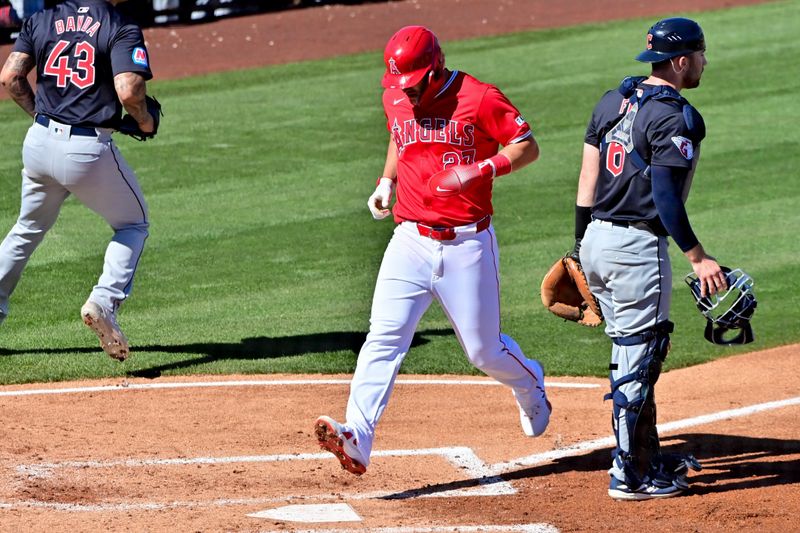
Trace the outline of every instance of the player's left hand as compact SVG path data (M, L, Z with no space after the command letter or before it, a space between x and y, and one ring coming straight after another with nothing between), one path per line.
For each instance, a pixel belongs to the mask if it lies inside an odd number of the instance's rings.
M554 314L564 319L576 322L589 327L598 327L603 321L603 317L599 302L592 293L580 262L573 259L568 253L565 257L558 259L545 275L540 288L541 300L545 307Z
M490 180L507 174L512 171L512 162L508 156L500 152L494 156L479 162L452 166L436 173L429 179L428 186L433 195L439 197L448 197L463 193L480 180Z
M434 196L441 197L448 197L457 195L467 190L477 182L477 178L480 178L482 174L481 169L476 163L469 165L459 165L451 166L434 174L429 180L428 185L431 192Z
M144 124L139 124L134 117L128 114L122 117L118 130L121 133L132 137L139 141L144 141L154 138L158 132L161 117L163 113L161 104L153 97L145 96L145 102L149 116Z
M375 190L368 200L368 207L374 219L379 220L383 219L390 215L389 205L394 188L394 181L388 178L381 178Z

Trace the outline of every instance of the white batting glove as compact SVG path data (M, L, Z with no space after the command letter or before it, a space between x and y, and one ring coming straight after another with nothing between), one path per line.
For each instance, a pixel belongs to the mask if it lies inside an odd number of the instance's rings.
M390 215L389 205L395 186L394 181L386 177L382 177L379 182L375 190L368 200L368 207L374 219L379 220L383 219Z

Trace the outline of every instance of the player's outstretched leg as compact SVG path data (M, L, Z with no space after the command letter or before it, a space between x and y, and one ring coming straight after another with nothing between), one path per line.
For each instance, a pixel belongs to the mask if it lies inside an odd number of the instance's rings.
M537 437L543 434L548 426L553 407L547 398L544 381L544 372L543 365L537 360L527 358L516 341L506 334L501 334L500 338L505 348L514 359L519 361L534 377L533 387L526 389L513 388L514 395L519 409L520 423L524 434L529 437Z
M544 371L541 363L535 360L529 360L528 366L533 371L536 376L537 382L542 385L535 390L540 393L534 396L538 399L529 407L525 409L518 399L517 404L519 408L520 416L520 423L525 435L529 437L538 437L544 433L549 424L550 416L552 412L552 406L547 398L544 388ZM515 391L515 398L518 396Z

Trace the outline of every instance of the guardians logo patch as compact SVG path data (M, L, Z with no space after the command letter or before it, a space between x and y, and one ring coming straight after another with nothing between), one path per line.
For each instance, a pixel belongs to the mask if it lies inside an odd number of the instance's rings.
M681 136L676 136L671 138L671 139L678 149L683 157L688 160L692 160L694 152L691 140Z

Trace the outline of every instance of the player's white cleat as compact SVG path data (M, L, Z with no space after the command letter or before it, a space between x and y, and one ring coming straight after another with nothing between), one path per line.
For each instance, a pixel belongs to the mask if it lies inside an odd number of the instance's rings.
M538 384L537 391L542 391L535 404L527 411L518 403L520 415L520 421L524 434L529 437L537 437L544 433L549 423L552 407L546 396L544 381L544 372L540 363L536 360L532 361Z
M364 466L362 457L357 448L355 436L350 432L343 429L342 425L329 417L325 416L320 416L315 423L315 433L321 448L334 454L340 462L343 469L356 475L360 475L366 472L366 466Z
M81 307L81 315L84 323L95 332L99 339L102 349L112 358L123 362L129 356L129 347L127 339L117 323L115 315L90 299Z

